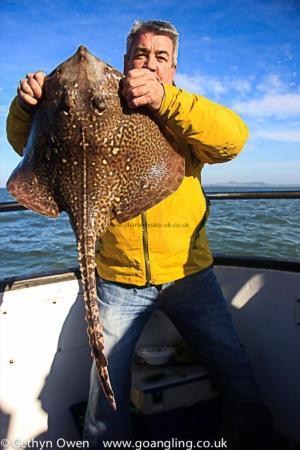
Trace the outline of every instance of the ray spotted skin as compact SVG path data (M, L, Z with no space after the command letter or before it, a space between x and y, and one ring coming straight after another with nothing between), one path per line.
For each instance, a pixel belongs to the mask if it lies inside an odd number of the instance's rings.
M123 76L114 69L89 53L82 45L76 53L45 78L42 98L35 110L29 137L22 161L12 174L7 184L8 191L26 207L44 215L55 217L62 211L67 211L76 237L86 312L87 329L90 345L104 391L112 407L117 408L109 378L107 362L104 352L103 332L99 314L95 274L95 242L105 232L114 218L120 223L131 219L164 199L178 188L184 176L184 159L176 147L164 135L155 121L150 118L147 111L129 110L120 97L120 83Z

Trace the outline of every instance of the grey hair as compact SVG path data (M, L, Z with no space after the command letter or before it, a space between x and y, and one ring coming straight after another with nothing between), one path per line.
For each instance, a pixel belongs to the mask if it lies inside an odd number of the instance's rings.
M175 27L169 22L165 21L158 21L154 20L148 21L136 20L133 24L127 38L126 54L129 55L133 43L135 39L140 32L151 32L155 34L159 34L166 35L172 39L173 45L173 65L177 66L178 52L178 46L179 34Z

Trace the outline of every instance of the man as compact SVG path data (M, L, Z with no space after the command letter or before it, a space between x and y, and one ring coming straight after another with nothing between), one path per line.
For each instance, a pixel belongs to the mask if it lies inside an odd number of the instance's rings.
M203 97L188 93L174 86L174 78L177 64L178 32L169 22L150 21L146 22L135 22L127 40L127 50L124 61L125 77L123 81L122 93L130 109L146 106L162 125L178 142L185 157L186 169L184 180L176 192L145 213L121 226L114 221L102 239L96 257L98 276L98 294L111 382L114 390L118 409L115 413L110 407L102 392L94 363L91 372L90 392L85 422L84 438L89 440L93 448L100 448L102 440L130 439L132 435L129 410L130 374L133 350L143 328L153 311L159 308L167 314L187 341L192 344L218 384L235 420L241 443L241 448L262 449L269 448L269 439L272 433L272 420L269 412L263 403L246 358L235 331L223 296L212 269L213 260L206 237L204 224L208 211L199 176L204 163L226 162L236 156L242 148L247 138L247 128L240 118L232 111ZM31 112L41 97L44 73L36 72L20 82L17 98L12 103L7 124L8 140L20 154L26 142L30 126ZM188 227L164 226L169 223L187 223Z

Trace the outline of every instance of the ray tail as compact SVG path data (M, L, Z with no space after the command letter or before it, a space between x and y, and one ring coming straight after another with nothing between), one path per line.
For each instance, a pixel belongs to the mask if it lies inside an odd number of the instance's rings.
M104 344L103 327L100 321L99 309L97 297L94 256L95 246L95 238L90 229L83 237L77 239L77 243L84 299L86 311L86 319L88 326L87 330L89 338L89 343L92 351L91 353L95 360L98 374L105 394L110 404L115 411L116 409L116 404L108 373L108 365L107 360L104 354Z

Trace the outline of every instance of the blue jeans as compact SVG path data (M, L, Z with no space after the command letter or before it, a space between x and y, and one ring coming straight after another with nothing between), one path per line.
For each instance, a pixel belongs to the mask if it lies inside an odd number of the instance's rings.
M155 286L141 287L108 281L98 278L98 293L101 319L104 327L104 339L109 368L110 377L116 400L117 408L116 412L111 409L102 391L94 363L91 370L90 390L84 428L84 439L89 440L91 448L101 448L101 440L124 440L133 438L130 420L129 403L131 380L131 362L136 343L146 323L154 311L161 310L170 318L182 336L196 350L218 385L228 406L227 414L231 414L243 439L248 443L253 442L252 448L270 448L257 446L254 439L260 443L272 433L272 419L267 407L263 404L258 387L252 375L250 367L236 333L223 295L212 267L179 280Z

